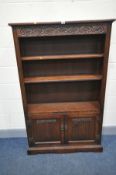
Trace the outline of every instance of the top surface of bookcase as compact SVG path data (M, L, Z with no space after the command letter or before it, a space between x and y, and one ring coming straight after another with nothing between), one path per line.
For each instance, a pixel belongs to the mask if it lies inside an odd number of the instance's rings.
M34 21L36 22L32 22L26 23L28 22L22 23L9 23L10 26L21 26L36 25L42 25L40 24L45 25L46 25L49 24L47 25L52 24L67 24L72 23L70 24L79 23L92 23L90 22L95 23L99 22L97 23L102 22L112 22L116 20L114 19L107 19L99 20L101 19L97 20L85 20L71 21L64 21L50 22L40 22Z

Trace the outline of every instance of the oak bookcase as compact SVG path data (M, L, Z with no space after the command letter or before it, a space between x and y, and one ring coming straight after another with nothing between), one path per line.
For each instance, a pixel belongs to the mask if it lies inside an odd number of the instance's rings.
M27 132L29 146L28 153L31 154L53 152L64 152L87 151L102 151L103 149L101 145L101 138L103 115L105 90L106 82L108 58L109 51L111 27L113 20L81 21L66 22L62 25L60 22L48 23L20 23L8 24L12 27L16 52L17 62L24 109Z

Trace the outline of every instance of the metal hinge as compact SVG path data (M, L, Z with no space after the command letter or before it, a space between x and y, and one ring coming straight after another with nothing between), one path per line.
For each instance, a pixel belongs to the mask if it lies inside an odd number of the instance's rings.
M31 127L32 121L31 120L27 120L27 122L26 122L28 127Z

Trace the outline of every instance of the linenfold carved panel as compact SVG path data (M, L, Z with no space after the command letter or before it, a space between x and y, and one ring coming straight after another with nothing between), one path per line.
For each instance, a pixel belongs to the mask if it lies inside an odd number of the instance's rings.
M102 34L107 32L107 25L106 23L98 24L80 24L74 23L76 24L46 24L40 25L20 26L20 27L18 26L16 27L17 31L17 35L20 37L27 37L44 36L52 36L67 35L90 34Z

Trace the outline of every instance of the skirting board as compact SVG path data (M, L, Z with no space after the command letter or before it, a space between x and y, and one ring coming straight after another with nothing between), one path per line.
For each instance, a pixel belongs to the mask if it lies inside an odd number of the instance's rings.
M0 138L12 138L23 137L27 137L26 130L24 129L10 129L6 130L0 130Z
M13 138L20 137L26 137L27 135L26 134L26 130L24 129L10 129L6 130L0 130L0 138L12 138L15 137ZM116 126L112 126L108 127L103 127L102 134L105 135L116 135Z

